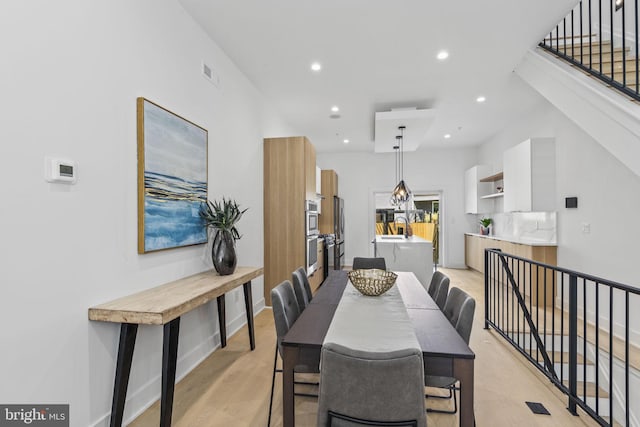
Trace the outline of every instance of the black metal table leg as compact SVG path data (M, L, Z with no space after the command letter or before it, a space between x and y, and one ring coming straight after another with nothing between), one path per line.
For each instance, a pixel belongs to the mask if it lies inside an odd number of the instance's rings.
M137 324L122 323L121 327L116 367L110 424L111 427L121 427L122 421L130 373L138 326Z
M162 370L161 412L160 419L160 427L167 427L171 426L172 411L174 391L177 358L180 317L179 317L164 325L163 347Z
M223 294L217 297L218 314L220 330L221 348L225 348L227 344L226 333L226 318L225 299L225 295Z
M250 281L243 284L244 296L246 312L250 343L251 350L255 349L254 319L253 310L252 294L251 281Z

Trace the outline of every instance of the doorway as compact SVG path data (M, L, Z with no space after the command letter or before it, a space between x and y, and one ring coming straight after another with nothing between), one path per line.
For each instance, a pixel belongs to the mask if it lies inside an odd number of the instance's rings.
M374 222L374 241L376 235L382 235L405 234L407 225L409 226L411 234L421 237L432 242L433 250L433 262L436 269L441 264L442 220L442 191L415 191L409 202L400 206L394 206L391 202L391 192L374 192L375 207Z

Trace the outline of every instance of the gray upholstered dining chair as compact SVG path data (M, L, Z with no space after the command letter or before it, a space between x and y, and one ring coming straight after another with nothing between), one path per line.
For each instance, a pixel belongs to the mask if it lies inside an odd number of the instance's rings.
M472 324L473 316L475 309L475 301L471 296L461 289L456 287L452 287L448 295L443 311L443 313L465 341L468 343ZM464 329L462 335L460 329L464 324L468 324L468 330ZM464 309L464 304L468 301L470 301L470 308Z
M281 342L286 334L300 315L300 311L294 290L290 281L286 280L271 290L271 299L277 338L274 360L268 420L268 426L270 426L276 373L283 371L277 368L277 362L278 354L282 355ZM319 373L320 351L302 348L300 352L299 359L299 364L295 366L294 372L299 373ZM295 393L298 395L316 397L317 395L301 393ZM316 383L311 383L295 382L306 384L318 384Z
M475 300L465 292L459 288L453 287L449 292L443 312L453 326L464 341L468 344L473 324L473 319L475 311ZM439 388L448 389L449 394L444 396L426 394L427 398L440 398L449 399L453 398L455 408L451 411L427 408L427 412L433 412L453 414L457 413L457 403L456 392L458 389L456 386L457 380L452 377L433 376L425 375L425 386Z
M421 349L406 349L389 352L371 352L355 350L333 343L326 343L322 349L322 368L320 376L320 385L317 423L318 427L363 425L384 426L409 426L426 427L423 379L423 362Z
M303 311L308 305L313 297L310 285L304 268L300 267L292 273L292 278L293 286L296 297L300 310Z
M448 296L449 289L450 283L450 278L443 274L440 279L439 283L437 283L434 300L440 309L443 312Z
M372 258L360 257L354 257L352 267L354 270L359 269L375 269L386 270L386 266L385 259L381 257Z
M430 296L435 300L436 293L441 280L443 280L445 276L446 277L443 273L439 271L435 271L432 276L429 287L428 287L427 291Z

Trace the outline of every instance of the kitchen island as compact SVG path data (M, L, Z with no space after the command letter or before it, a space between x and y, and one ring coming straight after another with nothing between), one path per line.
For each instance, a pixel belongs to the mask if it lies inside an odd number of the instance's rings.
M375 242L375 256L384 258L388 270L395 271L409 271L414 273L423 286L428 287L430 283L433 272L433 249L432 242L418 236L412 236L406 237L402 235L376 235Z

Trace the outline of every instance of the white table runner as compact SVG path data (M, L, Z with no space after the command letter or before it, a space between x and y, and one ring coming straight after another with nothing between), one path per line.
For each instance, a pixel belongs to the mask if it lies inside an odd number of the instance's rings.
M349 281L344 291L324 340L325 344L330 342L338 344L354 349L375 352L386 352L409 348L421 349L415 333L414 328L396 284L382 296L372 297L362 295Z

